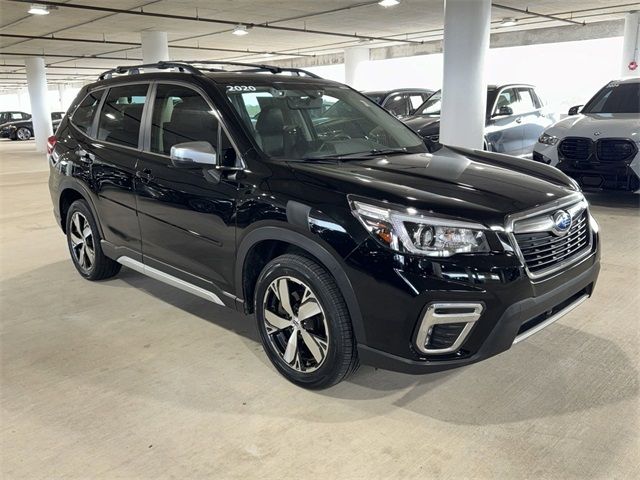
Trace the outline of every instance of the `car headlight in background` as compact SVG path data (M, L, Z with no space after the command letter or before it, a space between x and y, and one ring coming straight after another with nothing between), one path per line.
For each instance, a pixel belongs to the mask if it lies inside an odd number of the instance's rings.
M556 145L559 140L560 139L556 136L551 135L546 133L543 133L538 139L539 143L551 146Z
M458 253L474 253L489 252L490 250L482 225L473 224L422 215L412 208L401 211L352 200L351 207L354 214L371 234L375 238L386 246L399 252L438 257L448 257Z

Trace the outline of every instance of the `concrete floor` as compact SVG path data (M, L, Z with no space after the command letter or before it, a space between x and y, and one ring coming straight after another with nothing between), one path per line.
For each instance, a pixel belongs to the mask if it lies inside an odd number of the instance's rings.
M295 387L277 375L264 355L251 320L124 269L118 278L97 284L80 279L69 260L65 240L54 222L47 185L48 172L43 156L34 153L33 144L0 141L1 397L0 437L2 478L281 478L608 478L639 478L640 452L639 377L640 221L637 197L590 197L604 237L603 268L594 298L553 326L499 356L468 368L418 378L364 367L349 380L328 391L310 392Z

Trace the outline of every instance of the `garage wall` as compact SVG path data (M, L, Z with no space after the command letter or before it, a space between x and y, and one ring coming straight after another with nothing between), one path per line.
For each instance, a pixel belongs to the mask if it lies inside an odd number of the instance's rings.
M622 47L622 37L611 38L491 49L487 58L487 78L490 83L530 83L536 85L549 106L558 113L565 113L571 105L583 104L600 88L610 80L618 77ZM359 82L356 88L366 90L387 89L405 87L423 87L437 89L442 85L442 53L420 56L399 58L366 62L359 71ZM344 82L344 64L307 68L326 78Z

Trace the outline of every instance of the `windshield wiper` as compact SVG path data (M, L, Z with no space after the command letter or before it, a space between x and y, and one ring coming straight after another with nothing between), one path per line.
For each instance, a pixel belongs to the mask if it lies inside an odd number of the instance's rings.
M407 153L407 148L389 148L387 149L374 149L366 151L341 154L333 154L314 157L305 157L304 160L315 160L332 159L339 160L352 159L365 158L375 156L384 155L399 154L403 154Z

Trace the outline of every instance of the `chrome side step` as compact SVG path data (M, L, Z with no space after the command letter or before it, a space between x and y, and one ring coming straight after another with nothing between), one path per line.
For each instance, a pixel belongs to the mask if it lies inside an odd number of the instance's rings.
M167 284L197 296L217 304L225 306L221 299L216 295L209 291L154 268L148 266L138 261L126 256L120 256L116 261L121 264L138 272Z
M516 337L513 343L514 345L524 340L537 333L548 326L552 324L564 316L572 311L580 305L589 298L589 295L585 294L569 305L562 310L553 315L545 320L539 324L517 336Z

